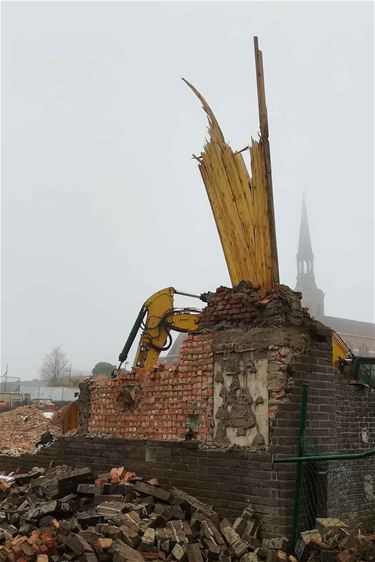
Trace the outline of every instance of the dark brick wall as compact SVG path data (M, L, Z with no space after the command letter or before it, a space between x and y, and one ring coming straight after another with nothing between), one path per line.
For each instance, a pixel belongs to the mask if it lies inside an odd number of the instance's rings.
M290 365L288 389L289 393L289 401L279 406L271 427L271 443L272 453L276 456L292 456L297 455L297 442L301 405L301 396L303 383L308 385L308 402L306 428L306 444L317 453L321 453L336 450L335 414L336 410L333 391L336 372L331 365L330 336L328 331L324 336L324 331L319 335L319 339L326 339L326 341L313 341L310 355L302 355ZM295 495L295 478L296 464L281 463L273 465L277 468L278 479L280 487L280 494L281 509L275 521L276 525L285 532L288 537L292 531L292 518ZM306 507L304 497L301 503L301 513L300 528L304 530L313 526L312 521L316 515L323 516L326 509L326 498L319 497L319 506L311 506L319 508L316 513L304 513ZM319 485L325 490L326 484L324 479ZM304 475L308 476L308 470Z
M36 466L48 466L51 461L57 464L68 464L74 466L90 466L96 472L104 471L114 466L123 465L146 478L157 476L163 485L178 487L211 505L222 515L234 520L248 503L252 504L262 519L264 535L271 535L275 530L275 515L278 502L278 489L277 474L273 468L270 453L251 453L244 451L226 451L200 449L198 443L188 442L180 443L172 442L129 440L118 438L99 439L79 436L68 438L62 438L51 447L36 455L24 455L16 459L10 457L0 456L0 470L13 470L18 466L25 470Z
M324 341L314 341L311 356L302 356L291 365L289 382L293 381L293 385L290 389L290 402L280 405L276 416L272 422L271 437L272 453L279 455L295 455L297 451L297 439L299 424L302 384L308 384L308 400L306 430L306 446L309 454L315 454L349 452L359 452L375 447L375 392L362 386L350 384L332 367L330 346ZM366 459L304 464L304 496L301 503L301 513L300 528L305 529L312 527L315 516L339 517L357 527L371 531L375 526L375 456ZM281 527L284 523L287 534L291 528L295 486L295 465L279 464L277 470L280 486L280 497L286 509L274 522ZM309 481L313 483L317 495L308 495ZM368 443L363 443L361 439L362 429L367 431Z
M329 513L344 518L356 526L371 530L375 529L375 456L356 460L329 463L328 469ZM375 448L375 392L360 385L349 384L337 376L335 380L336 414L336 436L337 440L336 451L341 452L360 452Z

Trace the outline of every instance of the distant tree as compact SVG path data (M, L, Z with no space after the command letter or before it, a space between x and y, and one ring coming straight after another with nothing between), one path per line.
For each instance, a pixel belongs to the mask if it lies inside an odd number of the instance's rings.
M40 369L40 374L41 378L47 385L52 386L56 386L58 383L58 379L59 379L67 375L68 371L69 363L65 354L59 347L55 347L50 353L45 355L42 365Z
M112 372L116 367L116 366L111 364L107 362L98 362L92 370L92 374L95 375L102 374L106 375L110 375Z

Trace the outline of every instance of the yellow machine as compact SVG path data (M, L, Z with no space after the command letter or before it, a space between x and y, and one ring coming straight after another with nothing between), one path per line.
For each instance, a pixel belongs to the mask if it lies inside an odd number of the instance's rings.
M362 356L360 357L354 355L349 348L336 332L332 332L332 360L333 364L340 372L342 374L351 380L368 386L375 389L375 358Z
M133 366L148 369L156 367L160 353L171 347L172 339L170 334L171 330L184 333L197 331L200 310L193 308L174 308L174 295L178 294L200 299L202 300L200 296L179 292L170 287L161 290L152 295L143 305L122 351L119 357L120 364L118 368L125 362L139 330L143 329ZM332 332L332 362L335 367L341 370L345 366L361 358L354 358L350 349L337 333Z
M347 345L337 333L333 331L332 336L332 362L335 367L339 369L340 361L352 358L353 355L350 349Z
M172 340L170 333L171 330L184 333L197 330L198 324L198 317L200 310L193 308L174 308L174 295L176 294L201 299L201 296L176 291L172 286L161 290L152 295L143 305L122 351L119 356L120 366L117 368L120 369L123 362L125 362L135 339L140 328L143 329L133 366L148 369L155 367L159 356L161 352L167 350L171 346Z

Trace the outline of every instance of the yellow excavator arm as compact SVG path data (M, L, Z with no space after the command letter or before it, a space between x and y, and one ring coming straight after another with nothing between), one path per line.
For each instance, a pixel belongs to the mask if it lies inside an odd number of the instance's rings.
M119 357L120 364L119 369L128 356L130 350L136 336L140 328L143 328L134 363L134 367L139 367L147 369L151 369L156 366L161 351L165 351L170 347L172 340L170 333L171 330L182 332L194 332L198 327L198 318L200 310L193 308L174 308L174 295L178 294L200 299L200 296L176 291L172 286L161 290L152 295L144 304L141 309L126 343Z
M336 332L332 332L332 365L339 369L340 361L346 360L354 356L353 355L350 349L344 341Z

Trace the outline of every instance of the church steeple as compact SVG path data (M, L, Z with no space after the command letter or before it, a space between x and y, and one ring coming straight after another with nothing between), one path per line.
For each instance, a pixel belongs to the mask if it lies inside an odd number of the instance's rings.
M301 218L299 236L299 240L297 256L297 283L296 290L316 289L316 287L314 272L314 257L312 249L309 227L306 206L305 198L303 195Z
M312 249L306 206L305 197L303 196L301 217L298 248L297 255L297 282L295 290L303 293L302 303L305 307L309 308L310 314L320 320L323 320L324 314L324 293L316 286L314 271L314 255Z

